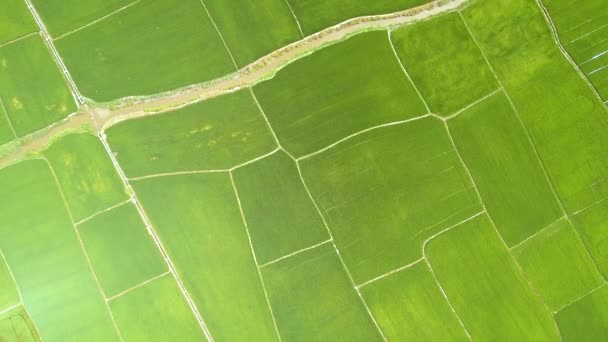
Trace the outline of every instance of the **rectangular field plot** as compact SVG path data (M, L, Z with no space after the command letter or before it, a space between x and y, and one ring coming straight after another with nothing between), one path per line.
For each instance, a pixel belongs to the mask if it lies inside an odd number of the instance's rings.
M0 341L7 342L36 342L41 341L41 339L34 324L22 305L0 315Z
M571 1L563 0L546 0L542 2L547 8L552 20L556 27L561 42L574 60L600 93L604 100L608 100L608 13L606 9L606 2L602 0Z
M603 279L597 270L590 256L571 225L566 219L561 219L536 235L513 249L513 255L522 268L526 277L551 309L556 310L604 283Z
M605 279L608 279L608 201L603 201L581 212L571 216L572 221L580 235L582 240Z
M21 0L3 0L0 6L0 44L22 37L30 33L38 31L38 28L33 18L28 9L25 1Z
M277 340L270 309L265 299L264 291L248 240L246 228L241 217L236 196L228 173L203 174L163 177L132 182L134 187L156 231L160 237L181 278L205 320L213 338L219 341L248 340L270 341Z
M168 271L167 266L154 242L148 233L136 209L131 203L127 203L99 215L83 223L78 226L83 243L92 265L106 296L111 297L127 289Z
M98 289L55 181L46 162L39 160L29 160L0 170L0 194L3 200L0 204L0 216L3 220L0 230L0 246L14 275L22 296L24 304L35 323L42 338L46 341L118 341L118 337L102 295Z
M391 33L391 38L398 56L433 113L441 115L447 115L457 111L498 88L498 83L486 63L481 53L468 32L458 13L452 13L413 25L406 26Z
M447 122L456 146L463 158L480 192L483 201L508 246L512 246L522 241L556 220L563 215L556 198L544 173L540 162L526 134L525 129L518 120L505 95L501 92L483 101Z
M439 236L428 243L425 252L436 277L473 340L512 341L559 341L558 332L551 314L543 305L526 281L486 215L467 222Z
M238 92L215 98L161 115L127 121L116 125L107 130L108 140L126 174L130 177L136 177L159 173L213 169L227 169L272 151L277 147L270 130L248 90Z
M35 34L23 39L0 47L0 99L2 106L18 138L43 128L63 118L76 111L77 107L67 85L44 42L40 35Z
M44 151L44 155L50 162L58 178L75 221L77 222L95 213L115 205L128 199L128 195L121 180L110 159L98 138L90 133L78 133L66 135L60 138Z
M414 261L422 256L422 245L425 240L442 229L468 218L481 210L478 197L452 145L442 122L432 117L374 130L354 137L323 152L301 161L304 178L327 221L338 248L355 280L359 284Z
M233 171L235 184L238 192L251 236L252 242L259 264L263 264L302 249L329 239L329 235L319 214L309 196L299 176L295 162L283 152L279 152L256 162Z
M573 303L556 314L556 319L562 336L562 340L566 342L587 341L604 341L608 340L608 286L605 285L598 290L593 292Z
M384 14L390 13L415 7L423 4L429 2L428 0L377 0L371 1L359 0L288 0L296 15L306 36L349 19L361 16Z
M134 289L122 296L110 301L110 306L125 342L134 341L201 341L206 340L202 330L191 310L181 293L173 277L168 274L141 287Z
M553 39L552 34L536 3L524 0L501 1L497 0L487 0L474 2L463 11L465 19L511 98L530 134L560 198L567 211L573 213L608 197L608 143L608 113L598 98L594 96L592 90L560 51ZM525 22L527 28L523 31L520 24Z
M294 17L285 0L259 0L255 1L245 0L233 0L228 2L224 0L205 0L203 1L221 33L239 68L243 67L259 58L292 42L302 38Z
M443 296L426 262L422 261L414 265L363 287L360 290L366 302L387 339L391 341L467 341L468 338L465 331L454 312L452 312L447 301Z
M411 118L426 113L425 107L414 88L401 69L392 51L386 31L373 31L360 34L347 40L325 48L294 62L282 69L270 80L256 85L254 89L260 103L277 135L280 142L289 152L297 157L316 151L352 134L372 126Z
M349 279L332 245L326 244L299 254L263 268L262 275L267 286L269 298L275 315L281 338L288 341L381 341L381 337Z
M51 36L56 38L64 34L78 29L115 12L135 1L136 0L89 0L85 1L77 0L31 0L34 6L44 22Z
M0 255L0 312L5 310L21 302L17 287L14 281L9 268L1 254Z
M216 78L235 71L229 55L213 25L203 8L200 0L141 0L141 1L107 18L68 36L55 40L55 44L83 95L96 101L105 102L128 96L149 95Z
M0 98L0 146L4 145L17 137L9 121L5 110Z

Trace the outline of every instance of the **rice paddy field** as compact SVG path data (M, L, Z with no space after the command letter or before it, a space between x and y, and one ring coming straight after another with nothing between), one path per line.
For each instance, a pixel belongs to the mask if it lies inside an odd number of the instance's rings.
M0 6L0 341L604 341L608 339L608 147L607 14L600 0L319 1L315 0L134 0L6 0Z

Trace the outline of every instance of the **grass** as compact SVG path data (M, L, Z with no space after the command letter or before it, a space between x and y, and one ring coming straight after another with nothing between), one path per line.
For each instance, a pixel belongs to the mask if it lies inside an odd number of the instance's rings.
M35 342L42 341L31 319L25 310L23 306L20 306L0 315L0 340L10 342L10 341L27 342Z
M170 112L166 114L128 121L116 125L107 130L108 140L126 174L130 177L135 177L158 173L214 169L227 169L269 152L276 148L276 144L268 127L249 92L244 90L239 92L226 95Z
M26 5L25 1L19 0L4 0L2 6L2 12L0 12L0 44L22 37L32 32L36 32L38 28Z
M329 239L328 233L320 216L309 197L299 176L295 162L284 153L279 151L271 156L252 164L247 165L234 171L234 178L250 233L255 252L259 263L263 264Z
M333 341L337 340L352 341L378 341L382 340L367 312L351 283L332 245L325 244L314 249L299 254L293 257L268 266L262 269L262 274L267 286L270 301L272 305L282 339L292 341Z
M32 133L66 117L77 110L76 105L68 87L52 57L50 52L45 45L41 36L37 35L32 35L21 40L0 47L0 99L3 103L4 109L18 137Z
M171 275L167 275L109 302L119 328L125 341L204 341L205 337L186 301L182 296L176 283Z
M608 330L605 329L608 325L608 286L604 285L602 288L582 298L578 301L565 308L556 314L556 319L561 332L563 341L599 341L608 339Z
M201 313L214 339L219 340L240 340L244 339L269 341L277 339L273 325L271 313L266 301L256 265L249 244L245 227L240 214L236 197L228 173L215 173L166 177L136 181L133 185L153 225L161 239L181 278Z
M445 300L426 262L422 261L413 266L361 288L362 295L385 335L388 340L401 341L468 341L467 334Z
M219 36L203 8L199 0L187 0L175 2L170 0L142 0L136 4L108 18L64 38L56 40L55 44L71 74L83 95L95 101L106 102L128 96L149 95L217 78L235 70L228 54Z
M469 34L458 13L451 13L414 25L409 25L392 32L391 37L397 54L433 113L441 115L448 115L457 111L498 88L498 84L484 60L482 55Z
M56 173L75 221L79 221L98 212L128 199L128 195L121 180L110 159L107 155L100 141L93 134L86 132L66 135L53 142L43 153L53 167Z
M20 303L20 299L17 287L11 275L10 270L4 260L0 255L0 312L7 308Z
M543 305L526 281L486 215L469 221L431 240L426 247L426 256L440 284L473 340L515 341L521 340L550 341L559 340L559 335L551 314Z
M83 223L78 226L84 246L90 259L92 265L106 296L110 297L128 289L167 271L167 266L152 238L148 233L136 209L132 204L128 203L101 214Z
M525 129L520 123L503 92L496 94L447 122L456 145L470 171L488 211L495 221L499 230L507 245L512 246L522 241L558 219L563 214L547 180L540 163L526 135Z
M0 246L19 286L23 301L43 338L48 341L117 341L118 337L113 327L109 313L89 268L59 191L47 164L41 160L29 160L0 170L0 194L3 199L0 215L3 219L3 224L0 228Z
M6 113L4 109L3 103L0 103L0 146L7 144L17 138L15 134L12 129Z
M301 161L304 178L328 223L338 248L355 281L359 284L416 260L422 256L422 244L430 236L480 211L479 200L451 144L443 123L431 117L407 123L378 129L354 137L322 153Z
M608 41L606 37L608 33L608 15L605 11L605 2L601 0L590 0L582 2L572 2L561 0L543 0L556 27L560 39L566 50L600 93L604 100L608 100L608 55Z
M289 0L290 3L301 25L305 35L309 35L313 33L317 32L351 18L362 16L384 14L390 13L415 7L423 4L429 2L428 0L376 0L372 2L363 0L348 0L344 1L336 0Z
M407 119L427 112L414 88L401 69L392 51L386 31L373 31L360 34L295 61L279 71L271 80L257 84L254 89L259 101L284 148L297 157L313 152L351 134L372 126Z
M254 2L246 0L238 0L227 2L220 0L203 0L206 6L219 29L239 68L241 68L263 56L293 42L302 38L296 22L285 0L259 0Z
M603 278L598 272L592 260L569 221L561 219L522 244L513 249L514 257L521 266L525 275L551 309L556 310L604 283Z

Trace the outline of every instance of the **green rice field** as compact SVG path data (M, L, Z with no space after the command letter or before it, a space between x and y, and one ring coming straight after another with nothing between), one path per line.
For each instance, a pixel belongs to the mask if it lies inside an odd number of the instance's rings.
M608 341L608 80L608 15L600 0L411 0L379 1L262 0L258 1L182 0L5 0L0 7L0 341L38 342L243 341Z

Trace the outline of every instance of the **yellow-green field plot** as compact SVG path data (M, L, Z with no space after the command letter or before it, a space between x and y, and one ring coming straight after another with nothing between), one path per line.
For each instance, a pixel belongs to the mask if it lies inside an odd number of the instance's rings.
M237 169L233 172L235 182L258 262L263 264L329 239L329 235L319 214L309 196L299 176L296 164L289 156L279 150L274 154L256 162Z
M53 167L64 193L65 197L74 219L77 222L128 199L127 193L120 178L104 148L98 138L92 134L87 132L66 135L53 142L43 153Z
M536 295L525 279L517 265L486 215L481 215L433 239L426 245L425 254L438 281L473 340L514 341L559 341L559 333L551 314Z
M152 238L148 233L134 205L129 202L102 213L78 225L82 241L101 286L106 296L110 297L168 271L167 266Z
M569 221L561 219L521 244L512 249L513 255L522 268L527 278L551 309L556 310L604 283L603 279Z
M255 85L254 90L256 95L283 147L296 157L311 153L351 134L373 126L411 118L428 112L413 86L401 69L391 47L386 31L373 31L367 33L363 33L323 49L296 61L282 69L271 80Z
M362 16L385 14L408 9L430 2L427 0L376 0L372 1L358 0L288 0L306 36L349 19Z
M0 312L1 312L20 303L21 301L18 290L13 278L10 270L4 259L0 253Z
M166 275L141 287L135 289L120 297L111 300L110 305L118 326L125 341L204 341L205 337L202 330L185 300L182 296L176 283L171 275Z
M0 44L2 44L19 38L38 30L37 26L27 7L26 2L22 0L4 0L0 6Z
M563 309L556 314L556 319L561 332L562 340L567 342L582 341L603 341L608 339L608 286L604 286L580 299L576 302Z
M28 314L22 305L0 315L0 341L7 342L36 342L41 341L35 326Z
M217 340L251 340L268 341L277 340L271 312L265 298L264 290L247 236L247 231L240 213L236 195L228 173L209 173L204 174L171 176L135 181L133 185L143 206L175 266L179 275L198 308L213 338Z
M382 337L367 312L364 305L352 285L344 268L331 244L324 244L318 247L262 268L262 274L267 287L269 298L275 315L281 339L291 341L381 341Z
M540 163L526 134L525 129L518 120L504 93L500 92L486 99L448 121L448 125L455 144L462 156L480 192L481 197L489 213L495 221L499 230L507 245L512 246L522 241L558 219L563 214Z
M608 201L602 201L585 210L571 216L573 223L577 229L584 244L593 258L595 263L605 279L608 279Z
M138 177L159 173L216 169L227 169L255 158L277 148L271 132L249 91L242 91L219 97L183 108L166 114L128 121L116 125L107 130L108 140L126 174L130 177Z
M128 96L148 95L213 79L235 71L229 55L211 21L205 12L200 0L142 0L125 9L72 34L58 38L54 42L73 78L84 96L100 102L109 101Z
M285 0L259 0L255 1L245 0L233 0L229 2L222 0L202 0L210 14L210 16L215 22L239 68L243 67L259 58L292 42L303 38L296 21Z
M559 0L543 0L542 2L547 8L562 44L569 54L605 100L608 100L608 14L605 1L599 0L573 1Z
M90 270L59 189L47 163L41 160L29 160L0 170L0 193L3 199L0 205L0 215L4 221L0 228L0 247L19 287L23 302L31 316L42 338L46 341L118 341L118 336L112 322L108 308Z
M41 129L63 118L76 111L76 105L68 87L51 54L45 45L40 35L34 34L14 42L0 46L0 110L5 112L15 137L20 137ZM0 144L3 137L4 125L0 123Z
M414 25L410 25L391 32L391 38L398 56L433 113L441 115L447 115L457 111L478 99L490 93L498 88L498 84L487 65L481 53L468 32L458 13L451 13Z
M311 192L327 221L338 248L357 285L414 261L422 256L422 244L430 236L480 211L480 204L472 184L452 145L442 121L432 118L425 118L406 123L369 131L347 140L323 152L301 161L302 174Z
M467 341L468 337L457 316L451 309L435 280L428 266L423 260L411 266L360 288L360 290L365 300L376 319L386 338L391 341Z

